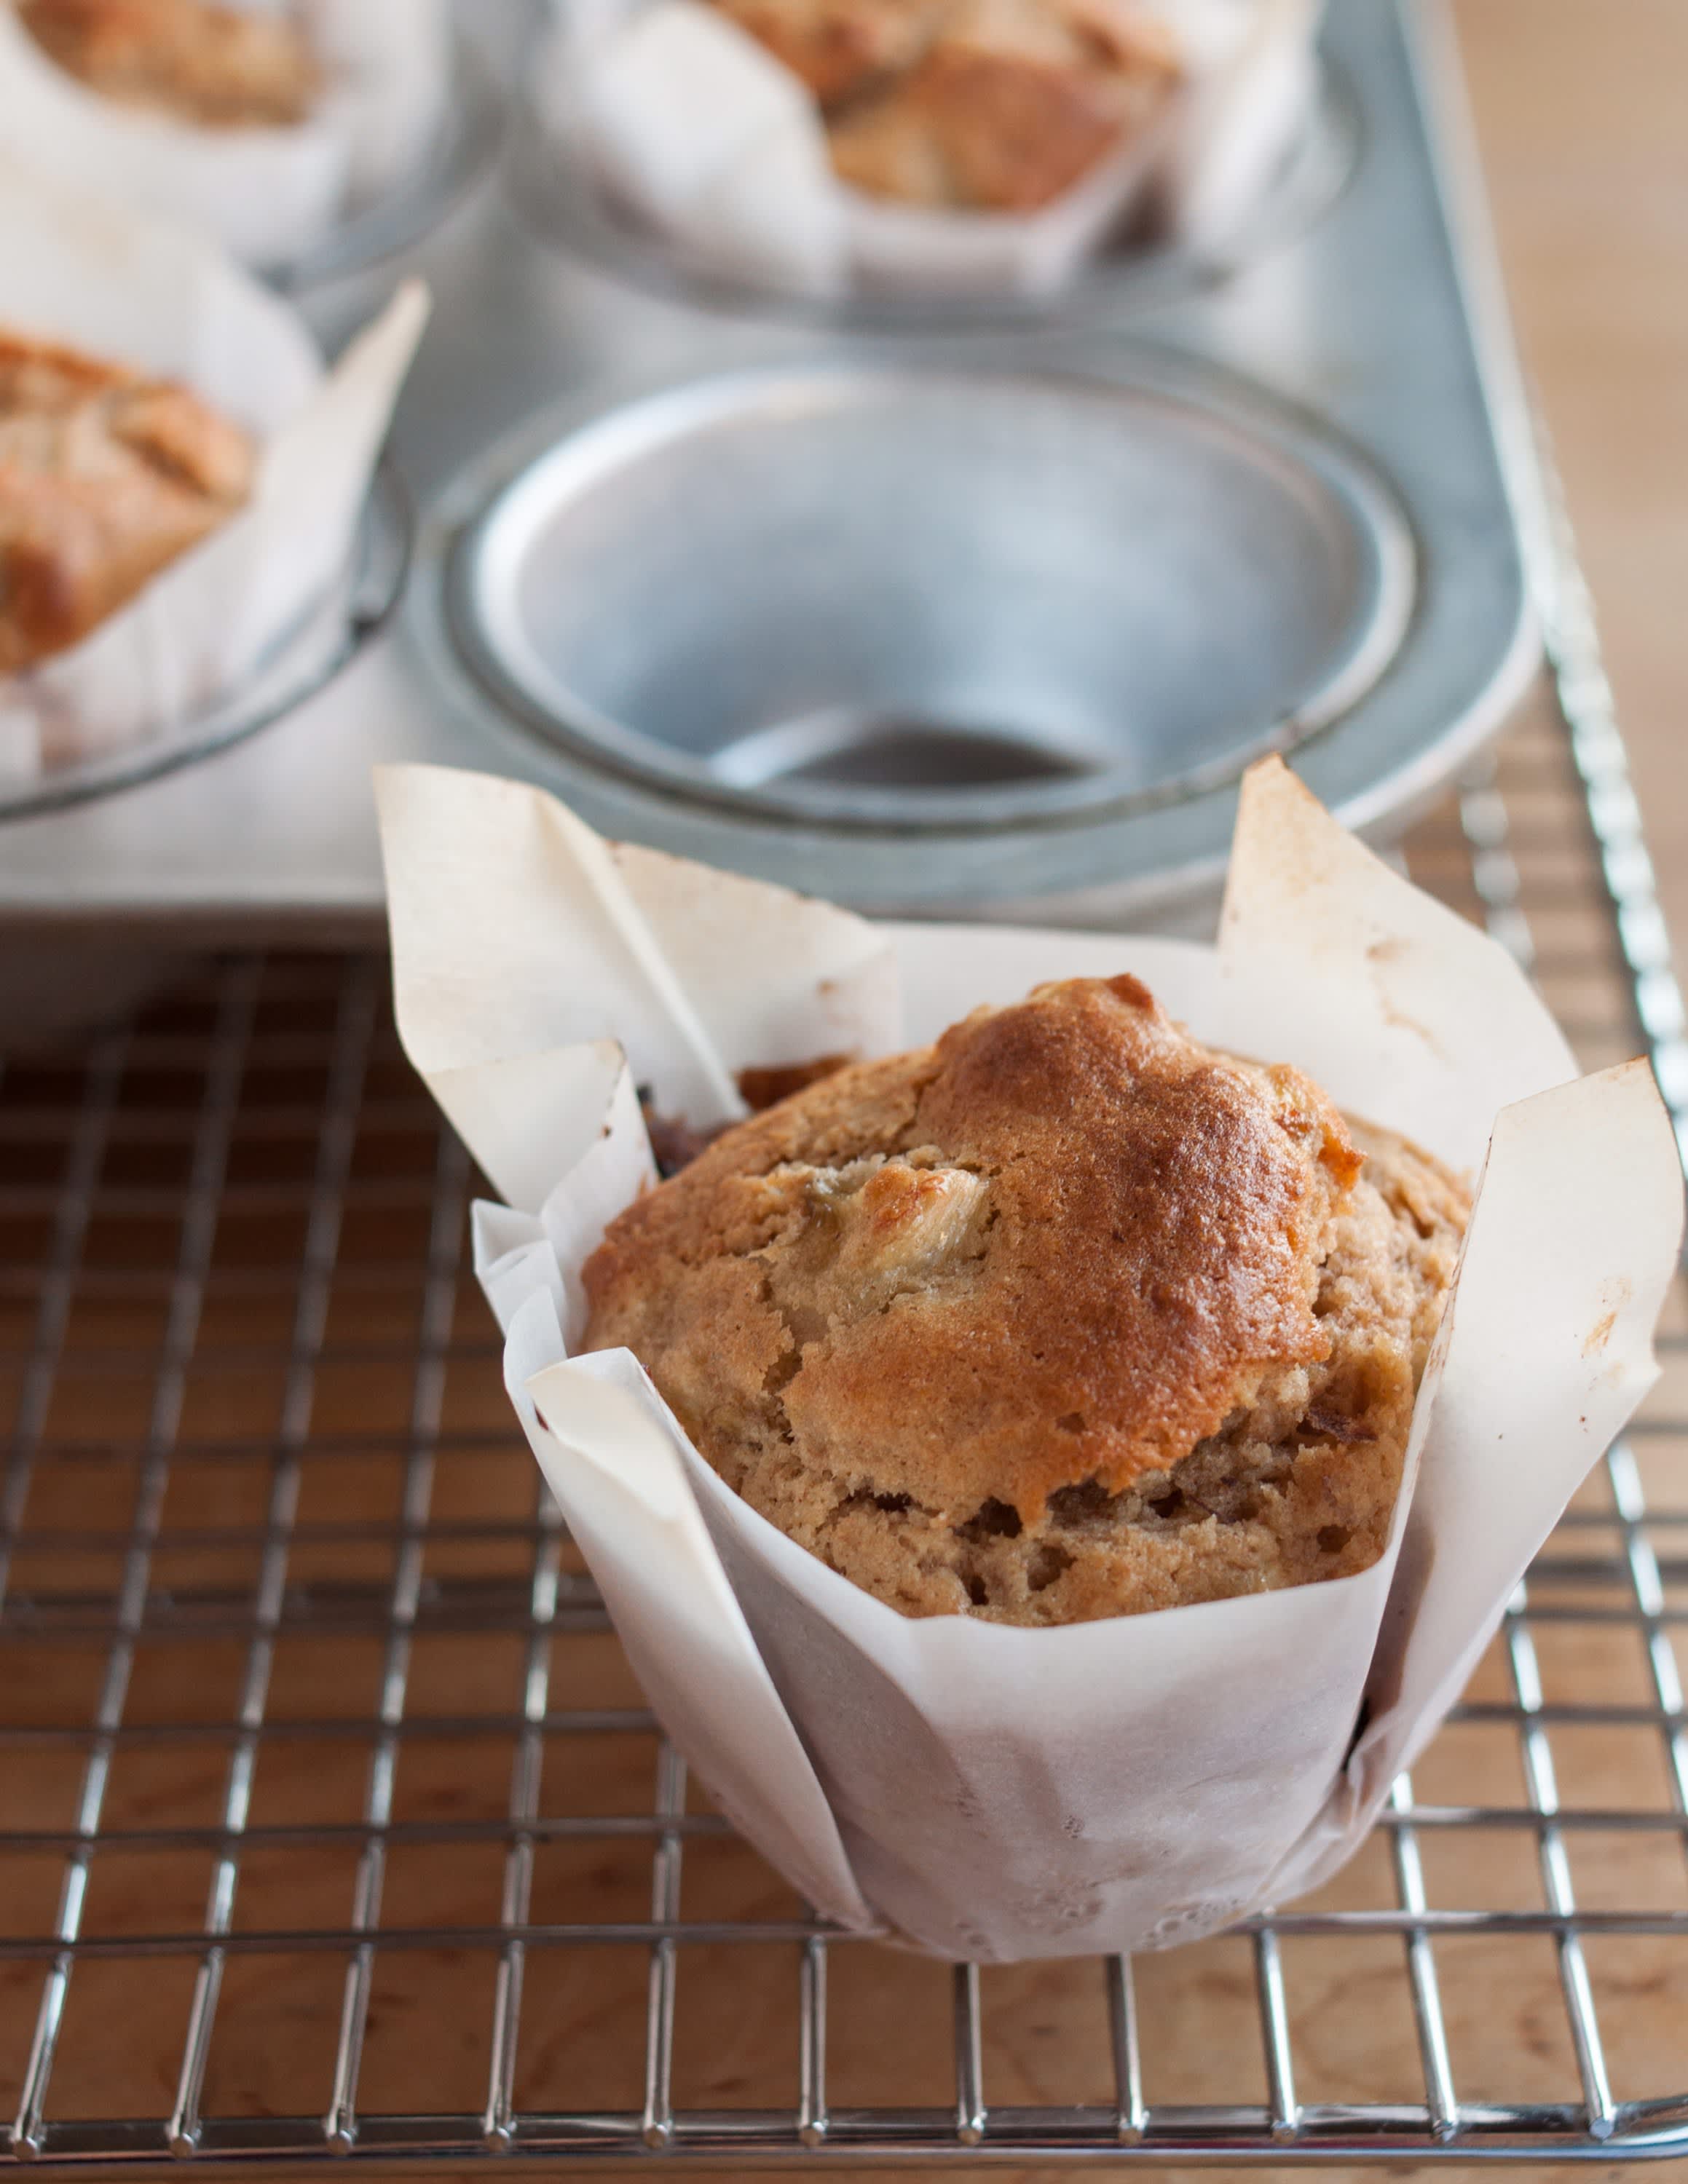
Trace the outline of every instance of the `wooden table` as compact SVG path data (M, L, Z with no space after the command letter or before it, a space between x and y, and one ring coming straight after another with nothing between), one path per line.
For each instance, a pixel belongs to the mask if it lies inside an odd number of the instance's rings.
M1688 772L1682 744L1688 709L1688 8L1666 0L1456 0L1455 9L1516 326L1533 388L1557 446L1585 566L1599 605L1607 659L1649 821L1651 841L1675 933L1688 936Z

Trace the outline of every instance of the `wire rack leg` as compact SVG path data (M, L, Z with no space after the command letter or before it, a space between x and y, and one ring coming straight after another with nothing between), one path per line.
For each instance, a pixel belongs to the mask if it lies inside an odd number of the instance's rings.
M964 2146L978 2147L986 2135L987 2114L983 2085L981 2016L979 1970L975 1964L965 1964L954 1966L953 1986L953 2023L956 2089L956 2136Z
M1130 1958L1115 1955L1104 1959L1104 1975L1115 2090L1117 2136L1122 2144L1139 2143L1147 2128L1149 2114L1144 2090L1135 1986Z
M826 2074L827 2005L827 1953L825 1942L815 1938L804 1945L800 1967L798 2136L802 2143L812 2148L824 2143L829 2127Z

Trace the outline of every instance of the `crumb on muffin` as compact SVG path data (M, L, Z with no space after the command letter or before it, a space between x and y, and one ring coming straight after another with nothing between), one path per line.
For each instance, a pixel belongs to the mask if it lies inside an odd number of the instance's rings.
M642 1362L711 1466L768 1519L844 1575L902 1612L1048 1624L1160 1608L1357 1573L1383 1551L1399 1486L1415 1394L1453 1270L1469 1202L1460 1183L1402 1139L1344 1117L1304 1075L1210 1050L1172 1023L1136 979L1066 981L953 1027L932 1048L841 1070L730 1130L617 1218L585 1268L589 1351L626 1345Z

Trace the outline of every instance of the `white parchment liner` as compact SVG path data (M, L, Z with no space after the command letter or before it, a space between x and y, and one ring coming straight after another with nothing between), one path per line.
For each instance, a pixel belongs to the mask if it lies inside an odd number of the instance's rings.
M1154 196L1159 228L1171 241L1199 247L1217 240L1241 220L1306 119L1316 86L1314 48L1322 0L1148 0L1180 38L1186 80L1161 116L1045 209L1031 214L939 211L886 202L848 188L832 172L820 111L800 81L706 0L552 0L556 25L535 77L539 107L570 157L584 147L606 187L642 219L718 268L822 296L852 289L1043 293L1059 287L1145 195Z
M445 0L302 0L299 15L325 74L325 87L312 113L297 126L200 127L99 96L51 60L25 31L8 0L0 0L0 145L12 156L60 181L193 226L248 263L270 265L295 258L319 242L354 203L389 187L424 156L447 97L450 44ZM233 0L233 4L263 7L266 0Z
M511 1205L478 1209L478 1263L507 1337L506 1379L529 1436L662 1724L742 1831L823 1910L852 1926L878 1919L936 1954L987 1960L1167 1946L1311 1887L1355 1849L1389 1786L1456 1696L1530 1557L1655 1375L1651 1336L1680 1242L1682 1184L1669 1120L1640 1061L1579 1081L1562 1039L1510 956L1348 838L1275 760L1247 779L1218 949L1170 940L985 928L881 926L646 850L606 845L539 790L435 769L394 768L379 777L400 1029L410 1054ZM1356 1578L1156 1613L1044 1630L901 1616L821 1565L733 1496L697 1457L628 1352L566 1357L584 1318L578 1270L606 1222L653 1174L633 1085L699 1123L735 1111L731 1072L851 1047L874 1053L930 1038L975 1004L1013 1000L1041 978L1132 971L1204 1040L1305 1067L1344 1105L1482 1174L1458 1283L1417 1401L1404 1487L1386 1557Z
M345 565L390 413L428 313L427 291L411 281L328 372L302 319L210 245L178 227L53 185L0 159L0 322L16 332L64 343L99 358L185 383L257 437L261 448L251 500L238 514L165 568L131 600L71 649L0 683L0 762L12 777L107 753L161 732L233 688L331 588Z

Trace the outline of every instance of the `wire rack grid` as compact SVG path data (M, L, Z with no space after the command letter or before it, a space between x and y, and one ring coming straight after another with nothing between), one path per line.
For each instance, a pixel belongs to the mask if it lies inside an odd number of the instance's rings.
M582 1564L515 1435L463 1247L472 1173L397 1053L377 956L222 958L81 1046L14 1061L0 1085L0 1368L14 1423L0 1461L0 2092L12 2116L0 2159L53 2165L504 2158L752 2165L1624 2158L1688 2152L1688 1730L1674 1640L1688 1615L1688 1315L1674 1305L1660 1392L1577 1501L1512 1604L1491 1657L1357 1861L1318 1897L1169 1957L951 1972L828 1930L711 1811L644 1709ZM1680 1123L1688 1102L1682 1009L1590 618L1569 558L1549 616L1558 686L1486 770L1418 827L1408 845L1417 876L1488 926L1534 969L1590 1067L1648 1046Z

